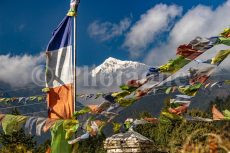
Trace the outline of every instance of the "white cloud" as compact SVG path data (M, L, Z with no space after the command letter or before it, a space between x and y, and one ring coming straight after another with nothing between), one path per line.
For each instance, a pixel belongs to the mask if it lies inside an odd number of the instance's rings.
M101 41L105 41L110 40L115 37L121 36L130 26L131 24L131 20L129 18L125 18L118 23L119 24L109 22L105 22L95 21L89 25L88 30L88 32L90 36L91 37Z
M34 56L30 55L16 56L4 55L0 55L0 81L10 85L12 87L24 87L29 84L33 82L32 73L41 63L44 63L44 55L40 54L41 55Z
M230 19L227 14L230 14L230 0L227 1L227 2L213 10L211 7L200 5L197 6L188 11L175 25L169 35L168 41L159 45L159 46L152 49L145 59L145 63L153 65L157 65L164 64L169 59L175 56L177 47L182 44L187 43L191 40L195 38L197 36L207 37L214 36L218 35L222 30L230 25Z
M151 43L157 35L158 34L167 30L170 22L177 16L181 14L182 10L182 8L175 5L172 5L168 6L164 4L159 4L147 11L145 14L141 15L141 17L139 21L132 27L130 31L127 35L125 41L123 45L125 47L129 50L131 55L135 57L135 56L139 56L141 52L141 50L145 49Z

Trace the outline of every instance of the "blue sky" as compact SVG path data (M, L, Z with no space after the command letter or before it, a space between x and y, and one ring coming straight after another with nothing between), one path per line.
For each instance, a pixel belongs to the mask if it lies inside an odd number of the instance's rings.
M175 1L167 0L100 0L81 0L78 19L78 32L77 30L78 38L77 42L78 56L78 66L89 65L97 65L101 63L110 56L124 60L134 59L143 62L147 61L145 55L149 54L154 46L165 41L171 31L167 30L158 35L158 41L152 41L138 57L133 58L129 55L132 51L127 51L127 48L123 47L126 35L129 33L131 28L140 20L140 16L159 3L163 3L169 6L174 4L183 8L182 14L171 21L174 22L179 20L190 10L200 5L205 5L213 9L226 2L223 0L194 0L190 1L174 0ZM3 55L7 54L18 55L30 54L35 55L45 50L47 44L51 36L53 30L63 18L69 8L69 0L44 0L35 1L23 0L18 1L0 0L0 54ZM89 27L93 22L101 23L108 22L112 25L117 24L125 18L129 19L129 26L121 33L105 41L101 41L95 36L90 36ZM172 23L171 28L174 27Z

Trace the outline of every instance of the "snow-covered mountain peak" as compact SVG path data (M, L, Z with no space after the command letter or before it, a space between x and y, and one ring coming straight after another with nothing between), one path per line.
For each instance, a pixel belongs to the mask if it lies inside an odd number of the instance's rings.
M123 62L121 60L111 57L107 58L104 62L104 63L115 62Z
M115 73L120 72L132 72L147 71L148 67L148 66L142 63L130 61L124 61L111 57L110 57L107 59L100 65L99 66L92 70L92 76L94 77L100 73L107 74Z

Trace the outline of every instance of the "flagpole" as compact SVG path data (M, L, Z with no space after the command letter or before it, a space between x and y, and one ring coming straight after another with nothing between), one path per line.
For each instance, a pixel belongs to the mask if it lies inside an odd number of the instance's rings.
M74 16L74 44L73 48L74 56L74 102L73 106L74 104L73 109L74 109L73 112L77 111L76 110L76 106L77 96L76 97L77 91L77 84L76 69L76 60L77 56L76 43L76 22L77 18L78 17Z

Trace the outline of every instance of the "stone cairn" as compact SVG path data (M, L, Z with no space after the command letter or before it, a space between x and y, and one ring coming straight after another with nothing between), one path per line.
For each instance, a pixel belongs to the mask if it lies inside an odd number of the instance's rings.
M153 144L153 141L136 132L132 130L127 131L129 132L116 134L108 138L104 141L104 147L107 151L107 153L150 153L154 152L155 148Z

